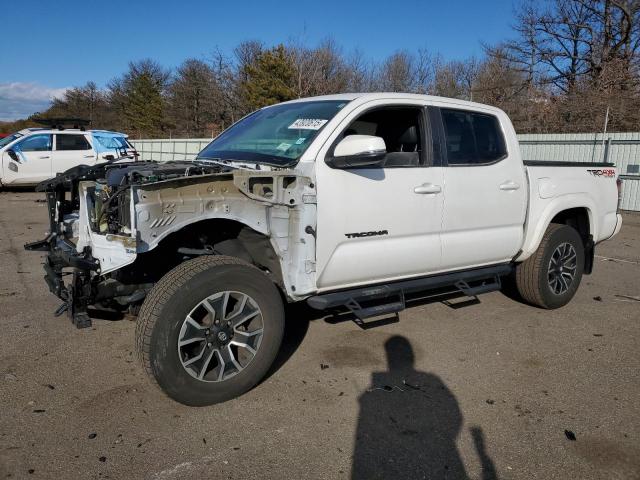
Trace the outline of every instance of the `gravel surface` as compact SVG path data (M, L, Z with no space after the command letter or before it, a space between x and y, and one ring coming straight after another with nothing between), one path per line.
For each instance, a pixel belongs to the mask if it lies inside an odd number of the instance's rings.
M0 478L167 479L198 478L331 479L335 478L640 479L640 214L627 214L621 234L598 247L594 274L585 278L572 304L552 312L521 305L497 292L480 297L480 302L456 308L441 302L419 303L401 313L399 322L363 331L351 321L322 318L302 307L290 308L284 350L271 374L262 384L238 399L213 407L189 408L173 402L152 386L134 358L134 320L96 321L91 329L76 330L66 318L52 316L60 301L50 294L42 278L41 254L23 251L22 244L45 236L47 212L41 194L8 191L0 195Z

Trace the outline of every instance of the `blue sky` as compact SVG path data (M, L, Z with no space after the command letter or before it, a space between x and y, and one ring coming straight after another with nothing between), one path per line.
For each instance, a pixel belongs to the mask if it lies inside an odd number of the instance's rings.
M312 46L330 36L347 52L357 48L374 61L401 49L416 50L423 47L448 59L460 59L481 53L481 42L494 43L510 36L515 0L401 1L368 0L268 1L237 0L233 2L209 1L130 1L112 0L106 2L33 0L27 3L9 2L2 7L4 48L0 56L0 120L17 118L47 107L51 97L61 95L65 88L81 85L92 79L101 87L125 70L129 61L149 57L172 69L187 57L206 58L216 47L229 54L240 41L251 39L260 40L269 45L294 39ZM20 21L11 20L14 15L20 17Z

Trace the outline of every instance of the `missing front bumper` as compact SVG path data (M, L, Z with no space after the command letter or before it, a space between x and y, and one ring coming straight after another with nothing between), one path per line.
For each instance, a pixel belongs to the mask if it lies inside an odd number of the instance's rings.
M26 244L24 249L32 251L48 251L44 264L45 274L44 278L51 292L64 302L55 312L57 317L66 311L73 324L80 328L91 327L91 319L87 313L87 307L90 303L92 298L91 277L91 272L99 269L99 263L86 250L82 253L77 252L74 247L66 241L57 238L56 234L51 234L43 240ZM71 277L71 283L65 284L64 277Z
M50 291L63 302L55 312L56 317L66 312L74 325L79 328L90 327L93 323L87 310L97 311L120 312L135 305L139 305L144 299L153 286L153 283L123 283L109 275L104 277L101 273L99 261L92 256L91 251L88 247L81 252L77 252L74 245L66 240L58 238L53 234L43 240L26 244L25 249L33 251L47 251L43 267L45 272L44 278Z

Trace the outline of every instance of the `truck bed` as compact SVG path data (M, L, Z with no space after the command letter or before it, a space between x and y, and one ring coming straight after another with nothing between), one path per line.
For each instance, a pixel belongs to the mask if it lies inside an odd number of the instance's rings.
M529 192L528 219L525 225L525 239L520 258L528 258L537 248L546 229L557 213L570 209L584 209L589 219L590 224L589 228L594 244L613 236L619 228L619 217L617 213L618 189L616 181L617 171L612 163L545 161L523 161L527 171Z
M536 166L559 167L614 167L614 163L600 162L578 162L556 161L529 160L528 160L524 160L523 162L525 166Z

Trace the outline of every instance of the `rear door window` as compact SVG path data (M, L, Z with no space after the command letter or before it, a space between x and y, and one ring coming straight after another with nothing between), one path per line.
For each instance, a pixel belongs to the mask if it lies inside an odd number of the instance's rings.
M507 153L504 137L498 120L495 116L483 113L449 109L440 109L444 126L447 157L449 165L475 165L490 164L505 158Z
M56 151L69 151L90 150L91 146L87 140L84 135L78 134L57 134L56 137Z

